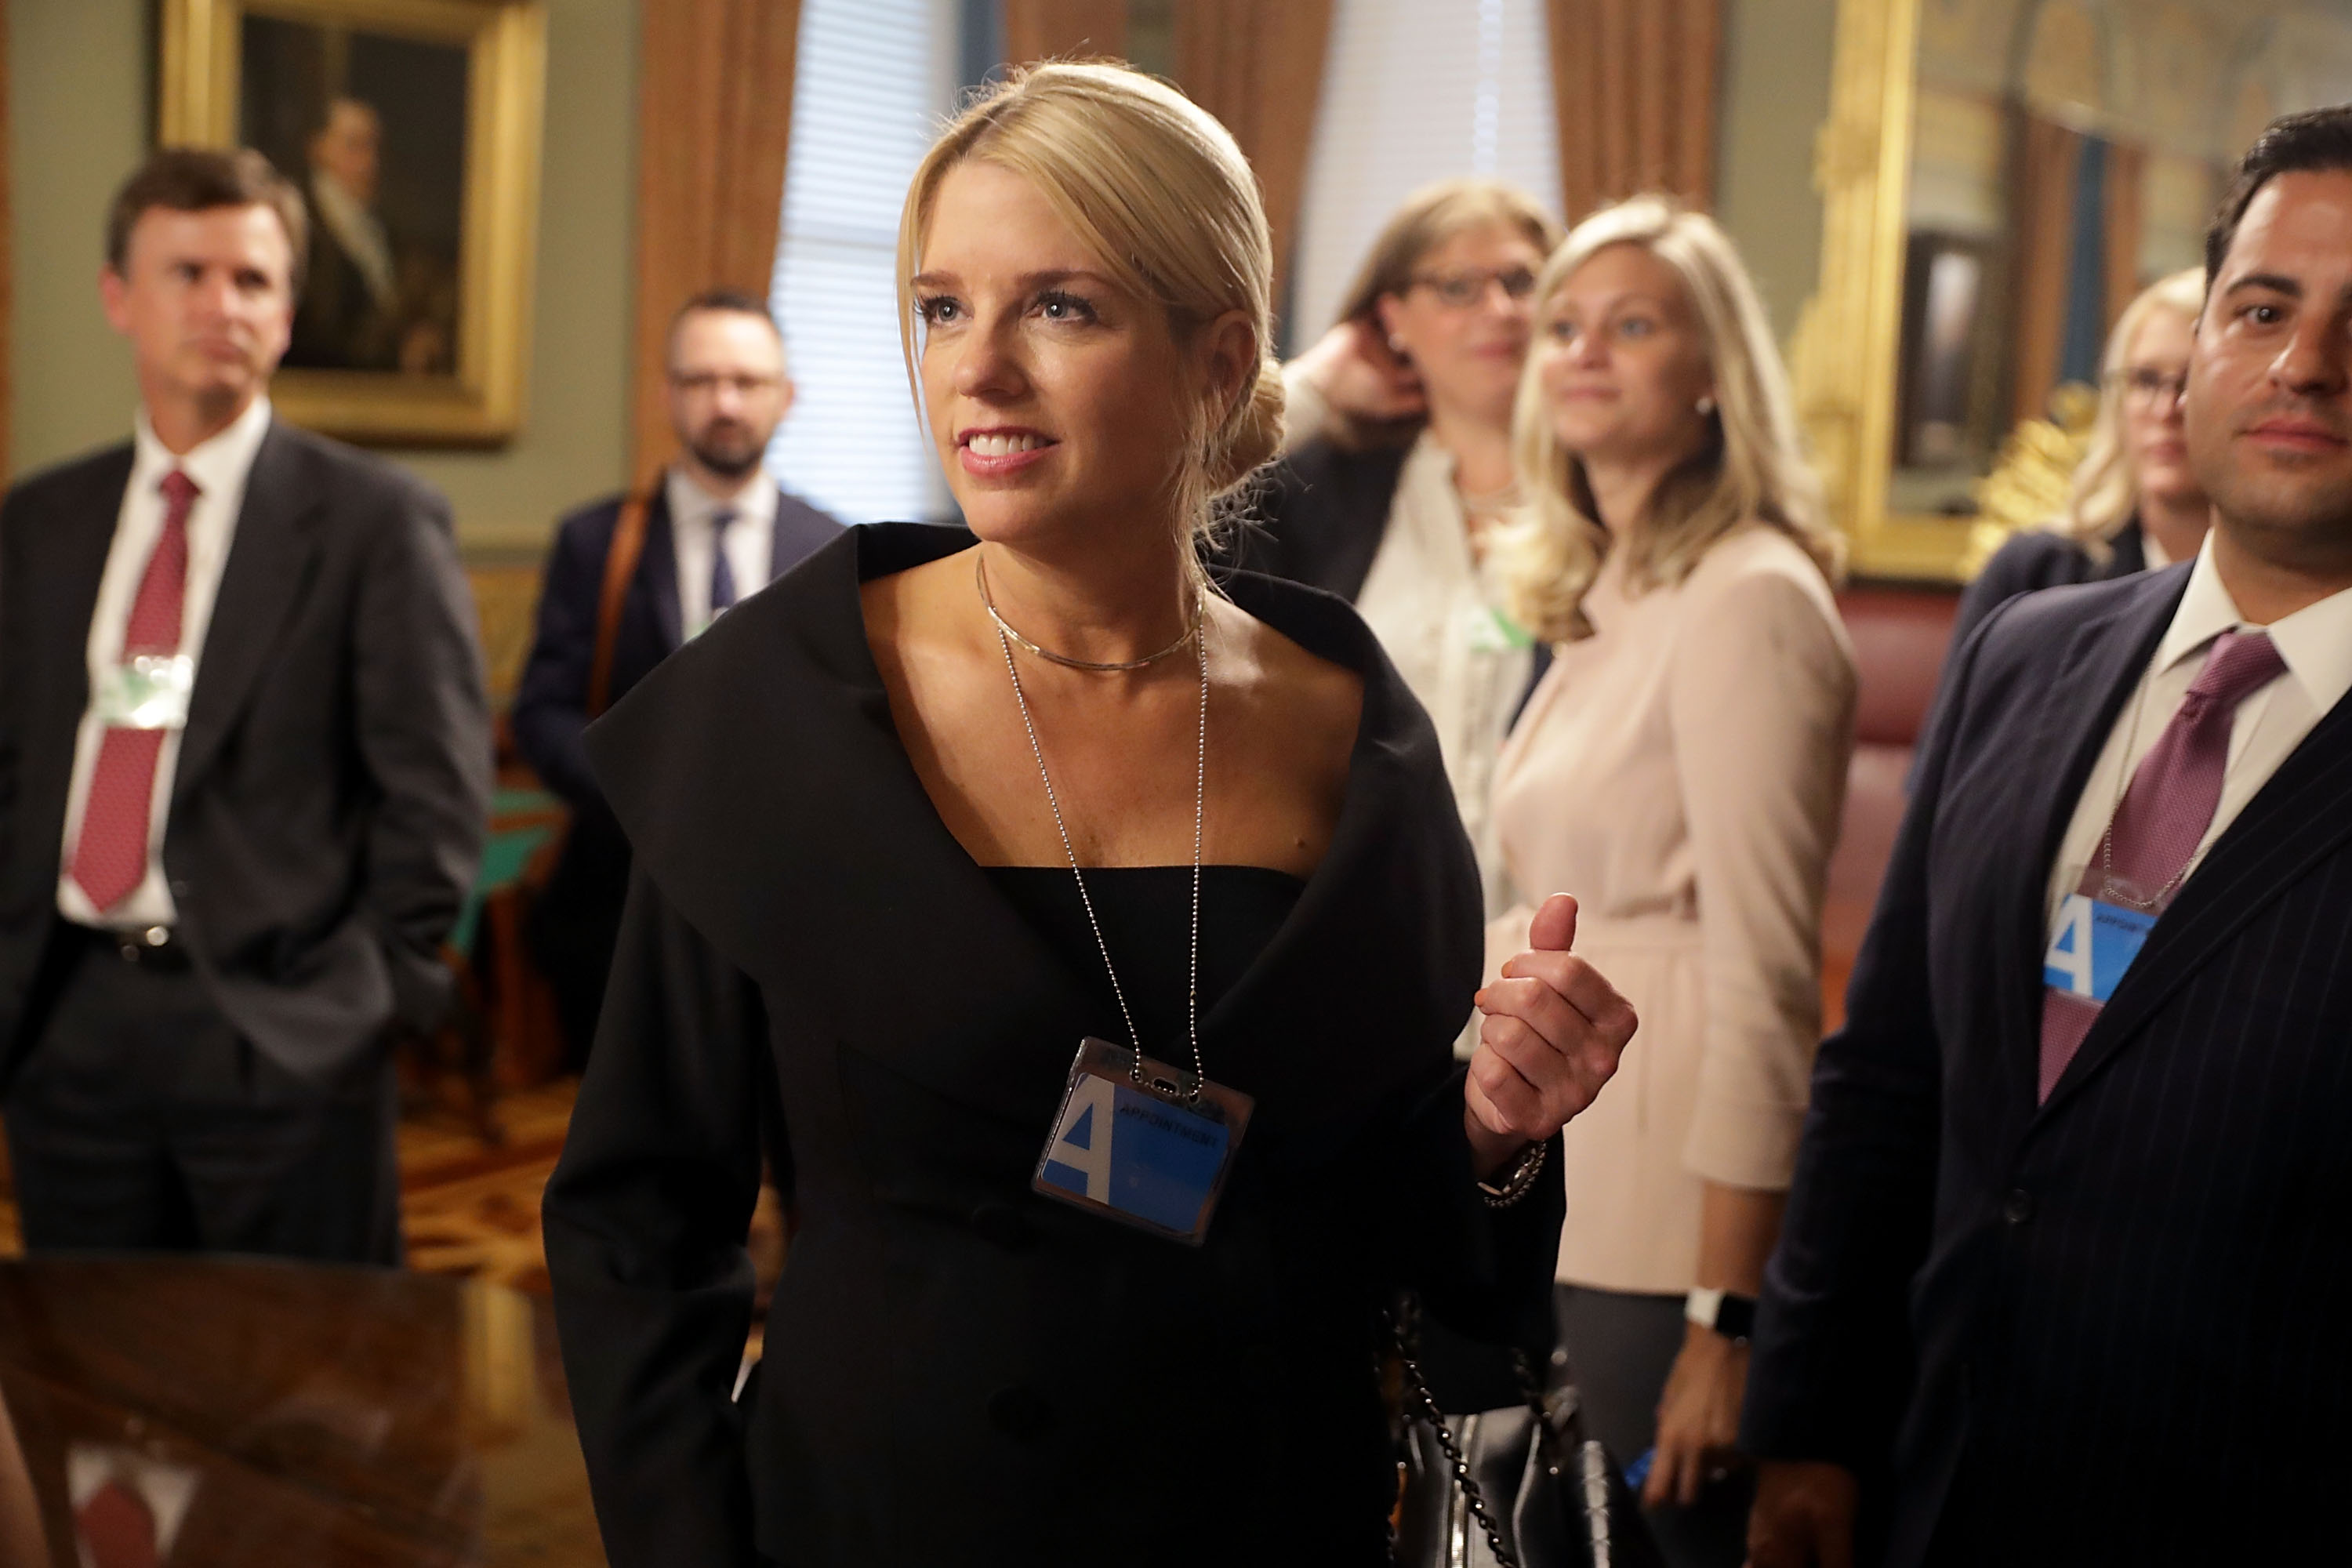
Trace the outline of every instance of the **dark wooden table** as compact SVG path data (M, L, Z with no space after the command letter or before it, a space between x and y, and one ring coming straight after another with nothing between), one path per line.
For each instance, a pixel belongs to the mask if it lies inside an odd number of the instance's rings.
M499 1287L431 1276L246 1259L92 1257L0 1263L0 1389L23 1458L15 1468L0 1429L0 1514L29 1479L52 1564L77 1563L74 1504L109 1477L147 1504L172 1568L264 1564L410 1565L603 1564L547 1303Z

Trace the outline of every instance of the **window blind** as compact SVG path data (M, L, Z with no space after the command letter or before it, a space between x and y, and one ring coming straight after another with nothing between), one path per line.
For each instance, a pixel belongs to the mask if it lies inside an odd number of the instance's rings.
M895 284L897 227L903 194L952 98L961 9L954 0L803 0L787 170L772 301L784 332L798 399L767 457L782 482L847 521L937 517L949 507L908 391L898 333Z
M1486 175L1518 184L1557 214L1561 199L1558 143L1543 0L1339 0L1309 156L1292 316L1284 327L1293 352L1312 342L1330 325L1347 288L1382 225L1406 195L1423 184L1457 175Z

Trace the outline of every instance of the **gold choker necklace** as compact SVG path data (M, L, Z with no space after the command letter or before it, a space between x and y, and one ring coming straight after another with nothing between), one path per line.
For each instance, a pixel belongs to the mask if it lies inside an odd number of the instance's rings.
M1060 654L1034 642L1011 626L994 605L985 580L984 563L975 551L975 582L984 607L998 631L1023 649L1051 663L1079 670L1101 673L1130 672L1150 667L1180 652L1200 636L1203 608L1201 597L1196 591L1190 625L1181 637L1164 648L1143 658L1127 661L1092 661Z

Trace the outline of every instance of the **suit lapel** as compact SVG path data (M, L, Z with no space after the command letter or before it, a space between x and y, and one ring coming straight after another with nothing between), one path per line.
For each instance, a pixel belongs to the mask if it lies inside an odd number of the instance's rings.
M927 558L862 529L826 550L820 570L747 601L647 675L586 736L599 780L645 866L679 914L740 970L808 1010L845 1045L883 1060L915 1081L1003 1119L1041 1123L1049 1117L1090 1012L1085 993L945 828L899 743L882 681L865 640L858 582Z
M216 753L287 620L299 601L316 545L315 524L326 500L316 487L303 484L303 453L273 424L256 455L205 636L173 786L174 799L184 799Z
M2042 688L2042 697L2020 771L2025 780L2019 819L2029 852L2006 858L2009 879L2000 898L2009 938L2003 948L2004 967L1999 980L2002 1031L2013 1079L2035 1093L2039 1069L2043 957L2048 939L2048 879L2092 770L2186 589L2186 570L2163 591L2147 593L2107 615L2079 625ZM2048 771L2032 765L2041 758L2063 758L2063 766Z
M2143 947L2042 1109L2045 1118L2130 1040L2151 1014L2264 907L2284 893L2304 872L2352 839L2352 816L2344 807L2352 795L2352 701L2339 700L2225 830L2151 931Z
M768 581L772 582L797 562L800 552L793 550L792 498L778 486L774 516L771 527L771 543L767 574Z
M93 463L86 486L68 506L68 515L44 523L37 535L45 554L37 572L27 573L44 584L41 594L28 596L27 608L37 617L36 640L58 670L72 669L84 685L75 708L86 705L87 645L97 600L133 464L134 449L127 445Z
M667 484L658 487L648 509L646 539L639 576L651 598L650 607L662 648L672 652L685 643L679 602L676 541L667 500Z

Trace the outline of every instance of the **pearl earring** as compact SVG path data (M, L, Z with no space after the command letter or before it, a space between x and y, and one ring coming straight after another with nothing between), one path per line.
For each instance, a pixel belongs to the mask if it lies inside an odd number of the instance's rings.
M1703 395L1696 400L1696 410L1700 417L1704 418L1713 416L1717 406L1716 400L1710 395Z
M1387 340L1387 345L1391 353L1402 357L1405 353L1405 346L1400 335L1391 334Z

